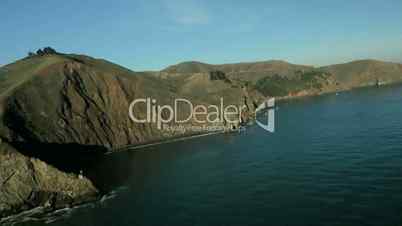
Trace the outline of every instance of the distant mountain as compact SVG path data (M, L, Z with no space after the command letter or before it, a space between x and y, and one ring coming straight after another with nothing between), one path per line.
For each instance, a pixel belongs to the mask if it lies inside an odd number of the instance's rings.
M215 70L213 65L208 64L200 62L194 61L187 61L189 62L178 63L180 64L170 66L163 70L163 72L175 74L182 73L207 73L213 70Z
M161 71L160 76L161 78L187 77L212 71L221 71L229 78L237 81L248 82L256 87L256 89L266 96L289 97L295 96L314 95L326 92L330 92L354 88L364 86L401 82L402 78L402 68L401 64L371 60L361 60L343 64L332 65L318 68L310 66L290 64L284 61L273 60L268 61L245 63L214 65L198 62L186 62L171 66Z
M325 71L332 74L339 83L346 88L351 88L361 86L374 85L378 79L381 83L391 83L400 82L402 78L402 64L387 62L380 61L376 60L360 60L347 63L341 64L332 65L319 68L319 70Z
M278 74L285 76L291 76L295 71L304 70L310 70L314 67L308 66L291 64L287 62L278 60L271 60L269 61L252 62L244 63L223 64L217 65L213 65L194 61L181 63L168 67L161 72L164 74L169 74L173 76L179 74L205 73L216 70L221 71L227 74L230 78L239 80L248 81L256 81L261 78L267 76Z

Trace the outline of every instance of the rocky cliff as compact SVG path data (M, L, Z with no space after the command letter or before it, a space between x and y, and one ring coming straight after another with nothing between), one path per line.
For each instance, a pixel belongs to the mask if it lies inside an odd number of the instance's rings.
M48 209L56 209L87 201L96 198L98 191L89 180L83 177L79 179L77 175L64 173L38 159L29 158L21 154L14 148L5 142L0 145L0 218L4 216L33 208L39 206L43 206Z

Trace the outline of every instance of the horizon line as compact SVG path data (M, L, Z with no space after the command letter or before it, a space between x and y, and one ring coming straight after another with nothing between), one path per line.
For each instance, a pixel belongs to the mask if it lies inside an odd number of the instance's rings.
M402 60L395 60L395 61L369 57L365 58L358 58L350 60L343 60L335 63L325 64L300 64L289 60L278 58L265 59L249 60L240 61L234 62L212 63L205 61L190 59L192 60L183 60L173 64L168 64L165 66L163 66L159 69L148 69L136 70L134 66L129 66L123 63L106 58L102 57L97 57L86 54L80 53L70 53L58 52L59 54L74 55L80 55L100 60L105 60L112 63L122 66L130 70L137 72L159 72L164 70L169 67L174 66L185 63L197 63L209 65L214 66L231 65L236 64L243 64L262 63L266 63L274 61L281 62L293 65L310 67L315 68L327 67L330 66L351 63L361 61L376 61L386 63L402 64ZM28 57L28 56L17 58L17 59L8 63L0 64L0 68L11 64L24 59Z

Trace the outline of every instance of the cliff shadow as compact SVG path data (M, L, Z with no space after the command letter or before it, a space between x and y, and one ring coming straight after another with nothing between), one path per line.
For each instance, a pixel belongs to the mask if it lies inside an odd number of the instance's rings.
M96 160L100 158L107 152L107 149L101 146L89 145L82 145L73 143L69 144L47 143L39 143L17 142L11 142L10 144L16 148L20 153L29 157L39 159L53 166L62 171L69 173L73 173L78 174L80 170L84 170L89 168L98 161Z
M121 163L121 157L118 156L106 155L108 149L102 146L90 145L84 145L72 143L70 144L46 143L14 142L9 143L18 150L22 154L28 157L39 159L56 168L63 172L78 174L82 171L84 176L91 180L95 187L97 187L101 192L105 193L116 187L121 185L126 180L128 175L125 173L130 167Z

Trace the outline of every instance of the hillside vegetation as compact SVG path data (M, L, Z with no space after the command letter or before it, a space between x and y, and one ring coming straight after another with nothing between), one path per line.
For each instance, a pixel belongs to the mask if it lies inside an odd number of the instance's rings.
M307 72L300 72L295 76L290 78L277 75L272 76L268 76L258 80L255 85L258 91L259 91L266 96L280 97L285 96L291 94L300 92L304 90L316 90L321 91L330 76L331 75L318 71L311 71Z

